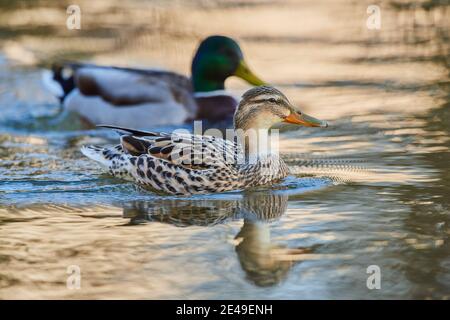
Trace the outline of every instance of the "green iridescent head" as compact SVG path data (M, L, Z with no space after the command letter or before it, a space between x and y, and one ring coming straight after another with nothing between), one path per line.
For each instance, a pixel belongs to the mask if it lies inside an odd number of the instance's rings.
M194 57L192 64L192 79L195 92L204 92L224 89L224 83L227 78L231 76L236 76L241 78L253 85L261 85L266 84L251 72L244 60L242 52L238 44L231 38L223 36L211 36L202 41Z

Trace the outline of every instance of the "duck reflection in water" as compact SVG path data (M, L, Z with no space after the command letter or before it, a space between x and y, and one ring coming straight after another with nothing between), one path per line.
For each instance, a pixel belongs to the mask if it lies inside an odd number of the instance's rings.
M272 193L250 192L234 200L211 199L163 199L155 201L138 201L127 203L124 209L124 218L130 218L130 224L139 224L154 221L172 224L179 227L200 226L211 226L232 220L243 219L243 226L235 238L235 250L241 266L250 282L260 287L272 286L282 281L296 262L303 260L302 255L312 253L313 248L290 248L273 242L271 236L271 223L277 220L286 212L288 201L288 195L276 192Z

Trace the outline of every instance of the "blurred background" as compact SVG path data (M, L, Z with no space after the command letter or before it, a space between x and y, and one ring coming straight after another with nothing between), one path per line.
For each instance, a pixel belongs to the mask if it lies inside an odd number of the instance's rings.
M450 181L449 40L450 4L449 0L419 1L294 0L290 1L239 0L137 1L66 1L0 0L0 298L251 298L320 299L355 298L450 299ZM80 145L113 143L118 137L104 130L86 130L76 118L63 112L58 100L45 90L41 80L42 71L56 61L64 59L125 66L165 68L189 75L193 53L204 36L223 34L237 39L251 68L266 81L278 87L306 112L332 123L325 131L310 128L282 133L282 151L294 174L282 185L256 192L177 199L157 196L125 182L100 174L100 168L79 154ZM366 285L368 265L379 265L382 273L382 289L370 291ZM80 265L83 280L79 291L66 288L68 265ZM68 30L66 7L76 3L81 9L81 30ZM381 13L381 29L368 29L369 5L378 5ZM233 77L225 85L238 97L249 85ZM174 127L156 128L169 131Z

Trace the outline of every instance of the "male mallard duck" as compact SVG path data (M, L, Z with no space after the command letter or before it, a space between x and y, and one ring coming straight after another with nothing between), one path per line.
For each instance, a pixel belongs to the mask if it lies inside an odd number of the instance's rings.
M109 123L118 126L130 126L142 128L154 125L180 124L193 119L204 119L214 121L224 120L233 114L238 102L224 91L224 81L231 76L237 76L254 85L261 85L265 83L252 73L243 58L242 52L239 46L233 39L223 36L210 36L201 42L192 62L192 79L187 78L183 75L168 71L114 67L77 63L69 63L53 66L53 74L45 73L44 81L52 92L57 93L66 109L77 113L91 124Z
M81 150L83 154L107 167L112 175L130 180L158 191L177 195L221 192L252 187L272 183L285 178L288 173L288 168L276 152L261 147L261 141L267 141L270 129L273 125L284 122L313 127L327 127L326 123L305 114L296 109L280 91L272 87L262 86L251 89L244 94L234 116L234 125L236 132L241 132L243 138L236 142L209 136L176 133L172 134L140 131L109 126L102 126L120 130L126 132L121 137L121 144L114 147L104 148L93 146L83 147Z

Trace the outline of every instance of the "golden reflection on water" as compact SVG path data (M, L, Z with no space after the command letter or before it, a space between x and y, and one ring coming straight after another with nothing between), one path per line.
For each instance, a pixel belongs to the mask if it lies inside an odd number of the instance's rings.
M238 219L243 218L244 222L234 242L225 242L226 246L234 245L240 263L248 278L258 286L275 285L284 278L300 255L312 251L308 248L296 248L292 249L273 243L270 237L270 222L284 214L287 207L288 196L282 195L250 195L241 200L231 201L222 200L210 201L162 201L155 202L142 201L129 204L122 210L112 207L103 207L77 208L56 205L32 206L25 208L0 209L0 218L3 224L2 235L8 235L7 240L2 237L0 250L7 263L18 264L20 268L6 268L2 273L2 287L11 287L3 298L70 297L89 297L92 291L97 295L111 298L141 296L137 292L116 292L116 286L120 287L122 282L115 277L125 272L128 279L136 272L143 277L141 267L150 264L152 268L168 262L159 261L158 256L167 257L160 252L165 249L171 252L170 247L180 241L189 243L189 233L171 226L211 226L231 218ZM83 278L83 291L81 295L64 289L65 269L72 264L79 265L87 276ZM164 297L171 292L170 281L158 278L153 285L150 279L144 290L155 290L153 297ZM162 221L162 224L151 224L144 228L137 226L145 221ZM187 247L177 254L188 255L197 249ZM177 280L182 282L184 277L193 281L188 269ZM182 267L168 263L166 267L178 269ZM122 218L131 219L130 223L125 223ZM100 292L96 289L99 285L103 288ZM46 293L49 288L55 288Z

